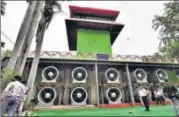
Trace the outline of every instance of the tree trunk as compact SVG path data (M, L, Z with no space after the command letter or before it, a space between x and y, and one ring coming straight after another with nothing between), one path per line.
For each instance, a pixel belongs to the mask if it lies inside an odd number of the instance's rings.
M11 55L8 63L7 68L11 70L14 70L17 60L19 54L24 41L25 36L28 30L29 25L33 15L35 9L36 3L36 1L31 1L29 4L28 8L25 15L24 19L22 23L17 37L16 42L14 46L13 51Z
M44 17L42 17L40 21L39 27L42 29L40 31L42 32L37 32L38 34L37 33L36 48L35 53L31 68L29 75L28 80L27 86L30 88L27 98L27 103L29 103L32 98L33 91L36 75L38 66L40 57L41 47L42 49L43 38L45 33L45 29L46 23Z
M39 21L41 16L41 12L43 5L42 7L43 2L41 1L37 1L37 3L34 14L29 27L28 33L26 35L23 46L22 47L19 57L17 61L16 67L15 70L16 73L20 73L22 75L26 61L29 50L34 36L36 31L37 31L37 28L39 24Z

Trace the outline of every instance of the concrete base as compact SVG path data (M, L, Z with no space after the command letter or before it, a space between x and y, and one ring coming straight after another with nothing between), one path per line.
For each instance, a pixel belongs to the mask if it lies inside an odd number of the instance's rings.
M95 105L85 105L77 106L69 105L65 105L63 106L55 106L43 107L37 106L33 109L36 110L47 110L60 109L78 109L91 108L95 108Z

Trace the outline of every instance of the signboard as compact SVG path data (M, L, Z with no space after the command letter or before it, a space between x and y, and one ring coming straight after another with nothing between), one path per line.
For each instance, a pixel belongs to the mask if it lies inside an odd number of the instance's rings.
M97 60L109 60L109 56L106 54L97 54L96 57L97 55Z

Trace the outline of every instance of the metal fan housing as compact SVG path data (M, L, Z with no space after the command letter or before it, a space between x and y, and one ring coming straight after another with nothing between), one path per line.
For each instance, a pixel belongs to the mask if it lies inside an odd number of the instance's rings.
M110 68L108 69L107 69L105 73L105 77L107 81L107 83L120 83L120 79L119 81L120 77L120 75L118 71L114 68Z
M105 98L107 99L109 104L120 104L121 102L122 97L122 93L120 89L116 87L111 87L113 88L108 88L105 92Z
M71 92L70 96L71 102L72 105L86 105L87 104L88 94L87 90L85 88L81 87L78 87L74 88Z
M136 69L133 71L133 75L137 82L138 83L148 83L147 78L147 74L145 70L141 69Z
M167 72L161 69L157 69L155 73L155 74L159 81L159 83L164 83L167 79L168 81L168 76Z
M39 91L37 95L38 101L38 106L50 106L54 105L54 102L57 97L57 94L55 88L51 87L45 87L43 88Z
M82 67L79 67L75 68L72 72L72 83L77 83L86 84L87 82L88 73L86 69Z
M56 83L57 79L59 75L59 72L57 68L53 66L50 66L46 67L44 70L43 68L42 75L42 82L51 83Z

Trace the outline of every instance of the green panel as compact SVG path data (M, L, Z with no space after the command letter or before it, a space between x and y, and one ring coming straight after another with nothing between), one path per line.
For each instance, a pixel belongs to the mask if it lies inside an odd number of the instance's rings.
M179 81L177 77L176 76L176 72L171 71L167 71L168 75L168 79L170 83L175 83L173 84L179 83Z
M42 72L44 68L38 67L38 68L36 76L35 83L41 83L42 79Z
M112 51L110 37L110 33L105 31L89 30L82 29L78 29L77 32L77 52L86 53L93 53L97 54L98 53L103 54L107 54L112 55Z

